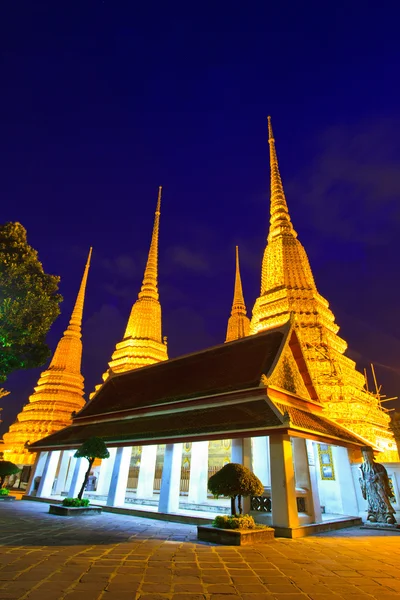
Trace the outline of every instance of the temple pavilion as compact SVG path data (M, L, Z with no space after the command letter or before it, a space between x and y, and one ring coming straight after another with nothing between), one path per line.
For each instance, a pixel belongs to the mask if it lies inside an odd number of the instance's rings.
M254 305L251 317L247 316L239 268L239 254L236 248L236 267L233 302L224 344L172 360L162 333L162 314L158 288L158 248L162 189L159 189L152 236L142 286L130 315L122 341L118 342L104 375L85 406L79 401L72 416L57 391L66 387L48 375L62 364L63 380L80 375L80 354L65 344L62 362L56 352L53 361L4 441L9 458L24 438L30 442L27 448L18 447L19 464L29 464L25 457L27 449L35 458L27 493L45 498L77 495L86 460L73 458L75 449L90 436L102 436L112 456L95 464L86 495L112 507L128 507L171 515L225 512L225 500L214 500L207 492L207 478L229 461L240 462L252 469L264 484L264 496L250 499L247 508L261 521L271 523L286 535L300 535L307 526L357 517L366 509L358 487L358 466L361 446L370 445L387 467L396 504L399 509L400 464L388 413L377 397L366 390L364 377L345 353L348 344L338 335L339 328L326 300L318 293L306 252L298 239L290 217L279 169L272 126L269 118L269 137L271 180L270 225L261 271L261 292ZM83 310L82 285L86 284L87 268L78 297ZM80 332L80 321L74 320L75 340ZM57 418L58 411L68 412L63 421ZM83 396L74 383L74 397ZM33 403L38 392L42 403Z

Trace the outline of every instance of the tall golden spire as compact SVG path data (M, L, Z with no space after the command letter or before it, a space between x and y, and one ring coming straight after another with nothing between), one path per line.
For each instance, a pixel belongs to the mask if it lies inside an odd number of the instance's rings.
M270 216L270 229L268 239L270 241L276 236L285 234L289 234L298 237L293 228L290 218L287 205L280 174L271 120L271 116L268 116L269 145L270 149L270 167L271 189Z
M306 252L298 239L291 222L279 170L271 121L268 117L271 179L270 228L262 263L261 292L254 305L249 333L254 334L281 325L294 315L299 336L302 342L307 364L315 386L329 416L383 449L387 458L397 456L393 436L389 429L389 417L381 407L378 399L364 390L364 376L356 370L354 362L344 355L348 345L338 334L339 328L327 301L318 293Z
M159 230L160 214L162 190L162 186L159 186L159 189L153 229L151 242L141 290L139 294L139 298L150 297L158 300L159 297L158 292L158 248Z
M84 404L84 380L81 374L81 362L82 352L81 329L86 287L92 251L91 247L73 311L68 326L58 344L48 369L42 372L33 393L13 424L4 436L4 459L19 464L30 464L34 462L35 455L25 450L25 443L39 440L65 427L71 423L71 413L81 410Z
M169 359L168 357L166 341L162 339L162 323L161 308L158 291L158 248L160 213L162 187L160 185L156 208L151 242L141 290L136 301L133 305L123 340L117 344L109 365L109 369L103 376L104 381L113 373L123 372ZM101 387L97 385L96 390Z
M228 322L226 338L226 342L232 341L249 335L250 321L246 315L247 313L243 293L240 273L239 254L238 246L236 246L236 268L235 277L234 294L231 315Z

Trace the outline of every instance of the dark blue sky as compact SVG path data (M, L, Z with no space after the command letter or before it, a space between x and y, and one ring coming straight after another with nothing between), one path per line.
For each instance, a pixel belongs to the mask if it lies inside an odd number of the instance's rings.
M0 134L2 221L18 220L27 228L29 241L37 250L47 272L61 275L62 312L48 336L53 349L69 318L90 244L94 249L85 309L83 371L89 392L98 383L117 341L121 339L133 301L137 298L149 244L158 185L164 185L160 240L160 287L164 327L171 357L223 341L232 300L235 244L240 246L245 297L249 312L259 291L261 259L268 229L269 170L266 116L272 115L282 176L293 223L308 253L320 293L328 299L353 356L361 366L373 360L388 396L400 392L399 240L400 226L400 134L398 10L382 2L373 11L360 2L326 5L319 3L216 3L186 4L96 1L2 2L0 9ZM3 400L3 431L28 398L41 370L15 373L6 383L12 394Z

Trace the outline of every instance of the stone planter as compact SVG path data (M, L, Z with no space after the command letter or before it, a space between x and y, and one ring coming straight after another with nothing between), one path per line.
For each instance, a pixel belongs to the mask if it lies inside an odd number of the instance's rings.
M74 507L68 507L60 505L55 505L51 504L49 507L49 513L54 515L63 516L71 516L92 515L101 514L103 508L96 506Z
M262 527L256 529L240 530L225 529L213 527L212 525L199 525L197 528L198 534L197 536L199 540L225 545L231 545L238 546L268 543L274 539L274 529L269 527Z

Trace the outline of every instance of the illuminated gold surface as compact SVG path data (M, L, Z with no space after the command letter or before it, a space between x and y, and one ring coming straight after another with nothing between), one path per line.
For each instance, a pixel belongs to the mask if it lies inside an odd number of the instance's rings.
M393 435L389 427L390 416L382 407L378 398L364 389L364 376L357 371L354 361L344 355L348 343L338 336L339 328L326 300L318 293L306 252L298 239L290 218L279 170L270 117L268 121L269 132L271 181L270 230L262 264L261 293L253 308L250 333L254 334L285 323L294 314L297 329L312 378L327 415L381 448L384 453L379 456L379 461L399 459Z
M142 285L137 300L133 305L123 340L117 344L109 365L109 370L102 375L104 381L113 373L119 373L159 362L168 359L166 340L162 340L162 323L161 308L158 291L158 247L160 212L162 187L160 185L158 196L151 242ZM90 396L91 399L101 386L99 384Z
M226 342L232 341L249 335L250 324L250 320L246 315L247 313L243 293L240 273L238 245L236 248L236 268L235 277L234 294L231 315L228 322L226 338Z
M45 437L65 427L71 423L71 412L80 410L83 406L84 379L81 373L81 360L82 352L81 329L86 286L92 250L90 249L81 284L69 324L58 344L48 369L42 372L32 395L17 417L16 421L4 436L4 459L20 465L34 464L35 454L27 452L24 447L27 442L32 443Z

